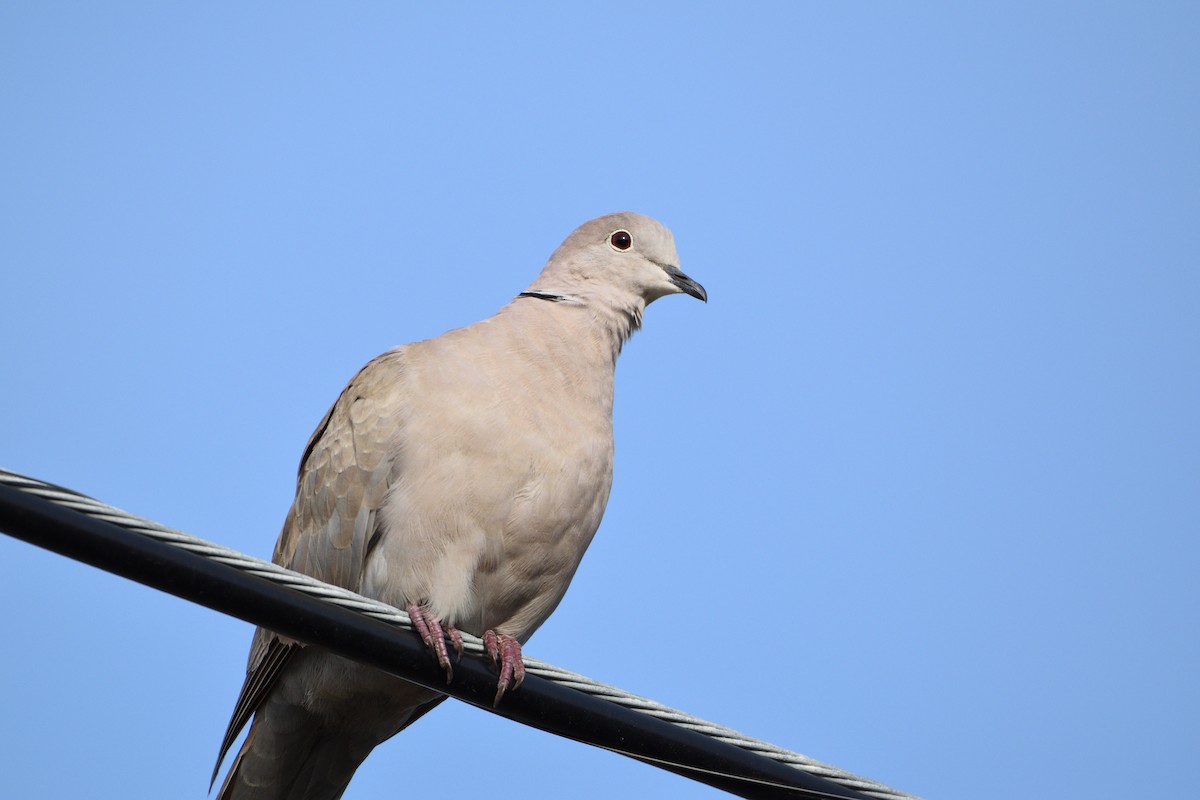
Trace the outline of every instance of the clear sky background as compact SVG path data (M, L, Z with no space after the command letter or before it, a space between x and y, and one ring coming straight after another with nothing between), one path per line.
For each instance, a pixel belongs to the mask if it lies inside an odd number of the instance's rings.
M377 352L486 317L526 286L567 233L589 217L626 208L657 216L674 229L684 269L709 289L709 305L676 296L654 303L618 367L616 480L605 521L564 602L526 652L929 798L1176 796L1200 749L1200 18L1195 3L517 4L104 3L3 2L0 12L0 463L247 552L268 557L294 490L294 472L307 437L349 377ZM251 626L0 536L4 795L25 798L200 798L242 678ZM371 755L347 797L718 797L716 790L450 702Z

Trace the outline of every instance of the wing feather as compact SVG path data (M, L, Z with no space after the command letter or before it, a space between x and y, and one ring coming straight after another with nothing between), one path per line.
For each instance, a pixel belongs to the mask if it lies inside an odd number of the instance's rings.
M286 519L273 555L273 562L343 588L359 590L368 548L380 537L378 512L398 470L393 461L405 411L402 393L395 391L403 373L401 348L397 348L371 361L352 379L319 424L305 447L298 473L296 497ZM251 649L246 678L234 708L213 773L213 783L234 740L264 702L297 648L304 645L259 627Z

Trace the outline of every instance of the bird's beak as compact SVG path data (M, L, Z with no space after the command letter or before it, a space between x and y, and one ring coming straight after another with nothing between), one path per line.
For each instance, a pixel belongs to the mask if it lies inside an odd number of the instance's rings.
M661 265L664 271L668 274L671 283L681 291L704 302L707 302L707 293L703 286L683 273L678 267L671 265Z

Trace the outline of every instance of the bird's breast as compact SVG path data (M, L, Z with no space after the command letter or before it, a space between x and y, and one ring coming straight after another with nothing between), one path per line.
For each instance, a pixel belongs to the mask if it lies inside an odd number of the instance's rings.
M612 483L611 376L585 383L548 360L509 358L503 370L488 362L438 363L408 377L421 383L420 397L434 399L426 414L419 407L407 411L397 477L381 515L386 532L366 578L376 594L391 603L428 602L436 614L475 634L494 627L518 638L526 638L558 604L600 522Z

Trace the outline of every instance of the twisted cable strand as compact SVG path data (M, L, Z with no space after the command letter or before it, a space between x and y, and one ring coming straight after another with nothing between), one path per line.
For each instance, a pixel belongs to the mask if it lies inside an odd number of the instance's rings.
M152 520L136 516L72 490L0 468L0 483L94 518L144 535L267 580L275 582L337 606L355 611L397 627L414 630L407 613L386 604L226 547L168 527ZM880 800L920 800L914 796L739 732L543 661L526 656L524 661L527 672L562 685L758 754L800 770L835 782ZM464 650L476 654L483 654L482 640L462 631Z

